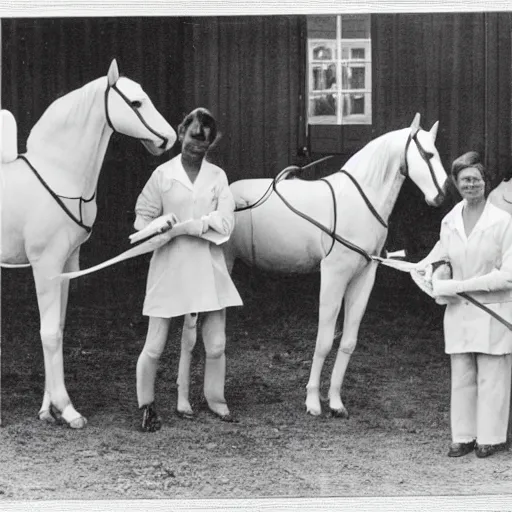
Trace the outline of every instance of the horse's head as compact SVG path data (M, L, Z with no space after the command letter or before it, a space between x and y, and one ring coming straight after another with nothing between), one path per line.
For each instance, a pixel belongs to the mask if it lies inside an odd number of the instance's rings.
M411 125L402 159L402 163L401 167L403 174L410 177L423 193L427 204L434 206L438 206L445 200L448 183L448 178L439 156L435 143L438 127L438 121L433 125L430 131L420 130L420 114L417 113Z
M111 64L107 75L108 83L105 93L105 113L107 122L114 131L139 139L152 154L159 155L168 150L174 145L177 137L175 131L156 109L149 98L140 85L125 77L120 77L116 60L114 59Z

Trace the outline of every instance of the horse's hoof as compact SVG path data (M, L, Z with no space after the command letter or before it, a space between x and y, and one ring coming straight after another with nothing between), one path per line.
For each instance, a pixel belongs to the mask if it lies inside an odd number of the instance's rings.
M224 422L231 423L238 423L239 421L235 416L230 413L222 414L212 410L210 410L211 414L215 417L219 419Z
M84 428L87 424L87 419L77 412L71 404L68 404L63 410L58 418L58 422L67 426L73 429L79 429Z
M155 432L161 429L162 423L160 418L157 413L153 402L152 404L145 405L141 407L142 411L141 431L146 432Z
M43 409L45 410L40 410L38 413L38 418L39 420L54 424L56 421L55 417L51 413L50 409Z
M195 420L196 417L194 412L190 410L191 411L184 411L176 410L176 415L181 419L191 420Z
M86 418L80 415L80 417L74 419L67 423L68 427L74 429L80 429L84 428L87 424L88 423Z
M330 411L330 416L334 418L347 419L349 418L349 414L346 408L342 407L344 408L339 409L335 409L331 408Z
M317 403L317 404L313 406L306 403L306 412L308 415L315 416L320 416L322 413L322 409L320 403Z

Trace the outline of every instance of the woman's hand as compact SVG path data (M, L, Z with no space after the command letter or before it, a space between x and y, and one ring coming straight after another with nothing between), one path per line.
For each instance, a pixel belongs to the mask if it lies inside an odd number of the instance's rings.
M451 279L433 279L433 293L434 297L438 297L442 296L447 297L456 296L459 292L460 285L460 281Z
M207 225L205 230L205 222L201 219L191 219L182 223L184 233L189 235L199 237L207 230L208 226Z
M162 224L158 232L161 233L165 232L172 228L175 224L179 222L178 218L175 214L171 212L171 213L164 215L159 218L161 220Z

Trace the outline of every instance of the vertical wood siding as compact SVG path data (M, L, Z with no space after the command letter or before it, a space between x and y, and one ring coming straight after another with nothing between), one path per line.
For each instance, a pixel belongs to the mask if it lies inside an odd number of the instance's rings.
M284 16L260 17L245 17L191 18L184 21L185 88L187 109L200 105L209 108L218 119L223 136L211 158L225 168L231 180L274 176L283 168L296 161L303 128L301 124L302 52L300 36L301 18Z
M482 152L488 167L497 182L510 171L511 163L510 145L511 65L511 19L509 13L466 13L462 14L401 14L373 16L372 41L374 48L374 135L405 126L412 120L415 112L422 112L422 125L429 128L436 120L440 120L439 144L441 155L448 167L452 160L464 152L473 149Z

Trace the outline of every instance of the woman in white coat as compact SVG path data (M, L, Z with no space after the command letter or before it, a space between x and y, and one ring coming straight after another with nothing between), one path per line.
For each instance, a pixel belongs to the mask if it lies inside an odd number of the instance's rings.
M203 313L202 330L206 356L204 380L204 393L210 410L224 421L233 421L224 396L225 368L225 307L243 305L227 269L222 248L200 237L207 230L212 229L224 235L230 235L234 227L234 202L225 173L222 169L205 160L207 152L217 137L216 123L211 113L202 107L187 115L178 129L178 136L181 143L181 154L158 167L153 173L138 198L135 210L136 214L135 229L141 230L157 217L164 216L170 224L192 220L190 235L178 236L154 252L149 268L143 312L149 319L146 341L138 360L136 372L138 405L142 412L142 431L156 431L162 427L154 402L154 388L159 359L165 347L171 318L189 313ZM179 375L177 413L184 418L193 418L193 413L188 398L188 382L180 382Z
M439 240L429 255L418 264L418 268L426 268L428 264L440 260L448 260L451 264L454 279L433 279L433 291L439 302L447 305L444 318L445 351L451 358L451 424L452 442L447 456L456 457L466 455L475 449L477 457L486 457L506 448L508 422L510 406L512 334L502 323L456 294L468 292L508 321L512 323L512 217L486 199L486 174L477 152L468 152L454 161L452 167L452 176L462 199L442 220Z

